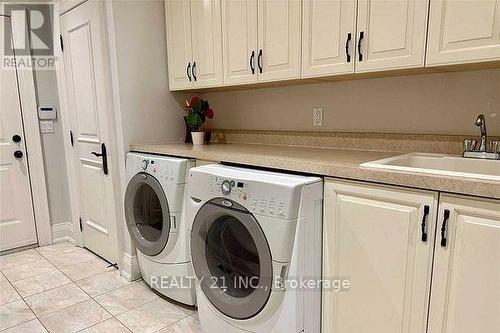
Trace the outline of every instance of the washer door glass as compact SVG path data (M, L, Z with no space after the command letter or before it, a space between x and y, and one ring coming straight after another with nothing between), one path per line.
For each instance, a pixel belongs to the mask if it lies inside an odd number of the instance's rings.
M245 319L253 317L260 312L267 302L271 292L272 276L272 264L270 250L264 234L260 226L251 213L236 209L228 208L212 203L207 203L200 209L193 223L192 238L191 242L193 265L202 290L212 304L225 315L237 319Z
M144 173L139 173L131 179L127 187L125 198L125 215L129 232L138 250L147 255L153 256L159 254L167 244L170 228L170 214L167 199L159 182L151 175Z

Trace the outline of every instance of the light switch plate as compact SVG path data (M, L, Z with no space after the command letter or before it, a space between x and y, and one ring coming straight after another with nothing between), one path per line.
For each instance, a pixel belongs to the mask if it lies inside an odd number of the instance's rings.
M41 120L40 123L40 129L41 133L54 133L54 122L50 120Z
M313 107L313 127L322 127L323 125L323 114L324 108L322 107Z

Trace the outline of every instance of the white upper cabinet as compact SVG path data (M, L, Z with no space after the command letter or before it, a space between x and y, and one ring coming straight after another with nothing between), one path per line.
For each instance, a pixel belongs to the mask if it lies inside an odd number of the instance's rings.
M165 1L166 19L166 30L167 46L168 64L169 90L176 90L185 89L193 87L193 80L191 76L192 56L190 8L190 1L176 0Z
M257 0L232 0L230 1L222 1L222 16L224 76L224 83L227 85L232 85L257 82Z
M185 0L166 0L165 4L166 14L166 31L168 62L169 90L176 90L222 86L223 82L222 57L221 6L220 0L191 1Z
M459 197L448 195L443 195L440 202L435 249L429 324L429 332L450 333L487 333L498 332L500 327L500 201Z
M358 50L355 72L359 73L364 72L399 69L424 66L428 10L428 0L358 0L357 36Z
M431 66L500 60L500 0L466 0L462 1L440 0L431 0L426 65Z
M220 0L192 0L191 5L192 48L193 52L192 74L194 81L194 86L198 88L219 86L223 85L222 56L221 6Z
M297 0L258 0L258 41L257 66L259 74L258 82L265 82L300 78L301 44L301 1Z
M337 292L330 290L324 290L322 296L322 333L421 333L426 332L427 316L431 278L433 242L434 238L437 201L437 193L363 184L364 183L326 180L324 194L323 261L323 279L348 278L352 287L348 290Z
M302 77L315 77L341 74L354 73L356 28L356 1L339 1L309 0L303 2L302 25Z

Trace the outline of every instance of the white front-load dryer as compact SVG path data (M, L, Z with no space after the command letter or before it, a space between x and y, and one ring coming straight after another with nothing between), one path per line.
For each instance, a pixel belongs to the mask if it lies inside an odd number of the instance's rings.
M203 333L242 333L246 332L261 333L320 333L321 285L317 284L321 278L321 263L322 207L323 187L321 178L217 165L206 165L190 169L188 181L188 198L186 202L187 227L191 234L191 256L197 282L197 297L200 323ZM306 279L307 290L296 284Z
M143 279L154 289L166 296L179 302L189 305L196 305L195 287L191 262L189 240L183 212L187 175L193 162L189 159L166 156L137 153L127 153L126 167L127 173L127 187L124 202L125 217L128 230L131 238L137 250L138 261Z

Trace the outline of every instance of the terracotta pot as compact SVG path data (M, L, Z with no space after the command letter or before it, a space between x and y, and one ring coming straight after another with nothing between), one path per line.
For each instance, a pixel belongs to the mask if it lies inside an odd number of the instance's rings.
M203 145L204 143L205 132L201 131L202 132L191 132L192 141L193 145Z

